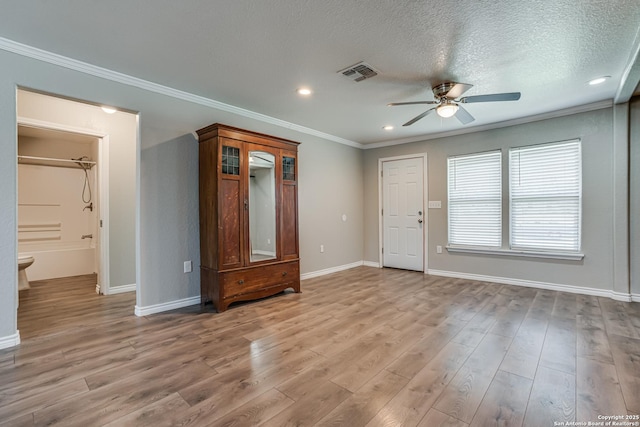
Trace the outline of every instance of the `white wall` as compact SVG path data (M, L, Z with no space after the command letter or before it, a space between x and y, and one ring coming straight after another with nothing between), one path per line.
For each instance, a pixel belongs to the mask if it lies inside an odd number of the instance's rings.
M85 180L84 170L78 168L60 167L24 164L18 164L18 251L33 256L35 261L27 270L28 280L39 280L85 274L93 274L96 270L93 239L82 239L83 235L93 234L96 219L95 213L85 208L87 204L82 201L83 184Z
M550 284L567 285L605 293L613 291L614 264L613 259L613 207L617 202L614 197L613 150L613 118L612 107L595 111L498 129L365 151L365 260L378 262L377 169L377 159L396 155L426 152L428 156L428 200L442 200L442 209L428 209L428 257L430 270L495 277ZM583 163L583 218L582 250L585 256L583 261L567 261L547 259L473 254L451 253L444 250L442 254L435 253L436 245L446 246L447 242L447 187L446 160L448 156L502 149L503 153L503 198L507 197L508 185L506 168L508 164L506 154L509 148L572 139L582 139ZM503 246L508 246L508 215L503 208Z

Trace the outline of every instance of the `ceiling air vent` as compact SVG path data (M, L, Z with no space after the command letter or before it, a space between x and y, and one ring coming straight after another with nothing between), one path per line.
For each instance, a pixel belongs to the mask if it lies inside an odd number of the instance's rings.
M379 73L372 66L364 62L360 62L345 69L337 72L356 82L359 82L375 76Z

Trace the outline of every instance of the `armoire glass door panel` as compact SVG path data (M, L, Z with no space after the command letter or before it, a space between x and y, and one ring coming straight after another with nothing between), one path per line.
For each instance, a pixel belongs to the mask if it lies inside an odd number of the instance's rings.
M248 151L249 171L249 236L250 262L254 262L273 259L277 258L276 225L276 196L275 155L262 151Z

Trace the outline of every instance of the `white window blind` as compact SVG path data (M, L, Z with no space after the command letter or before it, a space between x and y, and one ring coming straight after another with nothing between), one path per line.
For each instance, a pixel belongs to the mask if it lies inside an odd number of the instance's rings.
M578 252L581 244L581 148L579 140L556 144L510 149L510 243L512 248Z
M501 247L502 224L501 179L501 151L453 157L448 158L448 224L449 244L454 245L492 247Z

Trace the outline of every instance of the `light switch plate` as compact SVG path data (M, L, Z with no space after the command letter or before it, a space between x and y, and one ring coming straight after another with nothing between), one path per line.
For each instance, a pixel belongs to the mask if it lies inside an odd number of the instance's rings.
M440 209L441 207L441 201L429 201L428 204L429 209Z

